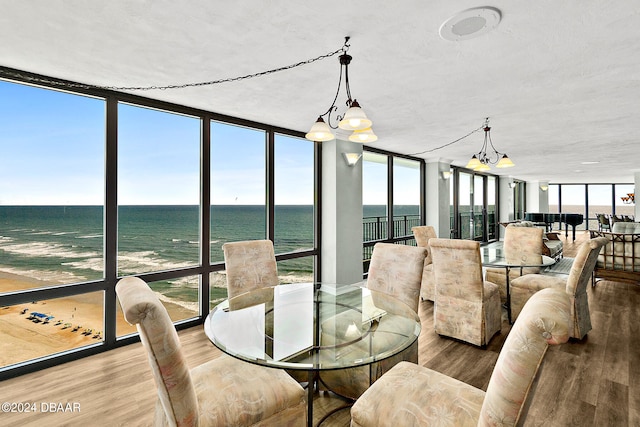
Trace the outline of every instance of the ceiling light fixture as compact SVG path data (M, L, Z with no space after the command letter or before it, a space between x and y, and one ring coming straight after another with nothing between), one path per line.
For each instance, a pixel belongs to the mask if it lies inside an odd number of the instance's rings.
M478 154L474 154L466 166L466 168L476 171L486 171L490 170L489 164L496 164L496 168L506 168L516 166L505 153L498 152L493 145L490 134L489 119L487 116L483 129L485 133L483 146ZM492 152L486 153L489 147L491 148Z
M621 199L625 204L634 204L635 202L635 193L628 193L627 196L622 196Z
M339 56L340 66L340 76L336 93L333 102L327 111L319 116L309 132L304 136L308 139L314 141L328 141L336 138L331 129L340 129L353 131L353 133L349 138L350 141L363 143L376 141L377 137L371 129L372 122L367 117L357 101L358 100L352 98L350 89L348 73L348 67L353 57L347 54L350 45L348 44L350 37L346 36L342 51L343 53ZM343 74L344 76L347 99L346 104L348 108L343 115L337 115L335 119L337 125L332 124L332 113L336 112L339 108L335 105L338 98L342 84Z

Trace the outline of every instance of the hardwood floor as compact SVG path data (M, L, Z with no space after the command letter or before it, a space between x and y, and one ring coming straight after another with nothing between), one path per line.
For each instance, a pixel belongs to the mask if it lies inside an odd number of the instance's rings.
M549 348L532 389L524 426L640 426L640 343L630 338L640 336L640 284L606 281L600 281L595 288L590 289L590 306L593 329L583 341L572 340L566 344ZM0 413L0 425L41 426L146 426L151 424L156 397L155 389L144 351L139 343L49 369L0 382L0 402L35 402L37 411L30 413ZM505 321L500 334L495 336L485 349L437 336L433 331L433 303L426 301L420 304L420 315L423 329L419 341L420 364L459 379L481 389L486 389L494 364L510 327ZM179 333L190 366L195 366L221 354L206 338L200 326ZM342 404L339 400L320 393L315 399L314 417L316 421L328 410ZM78 403L81 410L67 413L44 411L42 403ZM331 416L322 426L334 427L349 426L349 410L342 410ZM565 241L565 257L573 256L579 243L588 237L582 233L574 243Z

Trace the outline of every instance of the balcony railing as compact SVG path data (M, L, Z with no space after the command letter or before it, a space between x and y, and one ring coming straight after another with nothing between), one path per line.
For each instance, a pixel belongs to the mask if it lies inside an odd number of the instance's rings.
M390 240L388 230L388 216L372 216L363 218L363 255L364 271L368 271L368 266L375 243L384 241L404 244L415 245L415 242L411 228L420 225L420 217L417 213L413 215L402 215L394 216L392 222L394 238Z

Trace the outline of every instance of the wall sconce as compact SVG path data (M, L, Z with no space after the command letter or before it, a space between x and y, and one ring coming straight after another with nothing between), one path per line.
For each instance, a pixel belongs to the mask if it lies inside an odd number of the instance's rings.
M363 155L359 153L342 153L348 166L355 166L361 157Z
M508 183L509 188L514 189L516 186L517 185L516 182L512 182L514 181Z
M449 171L442 171L440 172L442 179L446 180L450 178L451 174L451 172Z
M549 187L548 188L548 184L540 184L540 189L544 192L546 192L547 191Z

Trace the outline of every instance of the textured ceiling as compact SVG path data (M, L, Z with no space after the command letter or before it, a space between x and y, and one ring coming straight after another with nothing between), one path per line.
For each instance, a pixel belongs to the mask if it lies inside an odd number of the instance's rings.
M0 65L89 84L115 86L163 85L208 81L249 74L292 64L340 49L346 35L351 36L352 63L349 70L352 93L372 120L379 140L371 145L375 147L434 160L441 159L462 167L483 142L482 130L444 148L436 150L480 127L489 116L495 148L508 154L517 167L491 171L529 181L574 182L633 182L633 172L640 170L639 118L640 112L640 5L632 1L541 0L533 2L494 1L486 4L473 1L322 1L246 0L234 2L203 0L112 0L104 3L81 0L35 0L27 2L2 2L0 17ZM317 116L329 107L337 87L339 64L335 57L255 79L194 88L147 91L140 95L306 132ZM502 20L495 30L474 39L456 42L442 40L437 33L441 24L454 14L476 6L492 6L502 11Z

